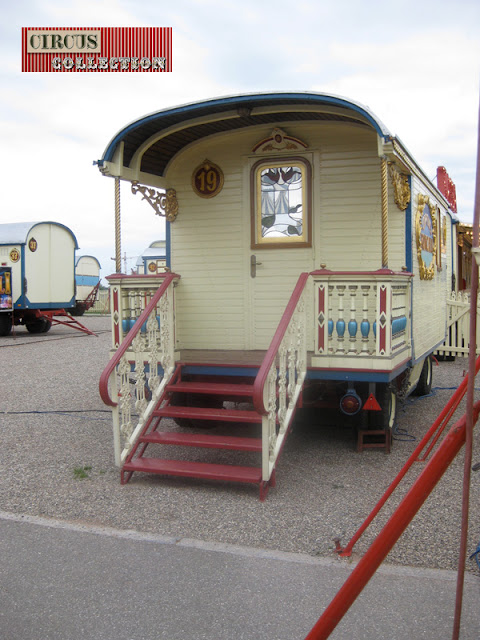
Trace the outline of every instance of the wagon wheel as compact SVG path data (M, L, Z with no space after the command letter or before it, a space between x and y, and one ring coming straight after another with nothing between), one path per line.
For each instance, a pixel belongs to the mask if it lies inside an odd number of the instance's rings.
M198 407L219 408L223 408L223 399L217 396L210 396L201 394L185 393L177 393L179 392L173 394L171 404L176 406L189 407ZM183 428L196 429L210 429L216 427L219 423L214 421L197 419L181 418L175 418L174 420L177 425Z
M386 431L390 431L391 436L396 417L397 405L397 397L393 389L387 384L379 385L377 393L377 399L381 408L381 411L370 411L370 429L382 429Z
M51 321L47 320L46 318L40 317L31 322L26 323L26 327L29 332L35 334L43 333L47 333L50 329L52 325Z
M429 395L431 393L433 376L433 371L432 360L431 356L427 356L424 362L422 370L417 386L414 391L414 395L421 396Z
M71 316L83 316L85 312L86 308L85 302L81 301L76 301L76 306L68 310Z

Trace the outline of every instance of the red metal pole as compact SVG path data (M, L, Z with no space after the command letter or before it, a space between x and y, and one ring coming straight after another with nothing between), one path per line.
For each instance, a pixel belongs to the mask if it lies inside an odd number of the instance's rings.
M418 457L431 438L440 427L439 433L441 433L444 429L463 398L467 389L468 379L468 375L461 382L449 401L433 424L419 443L402 468L364 522L344 548L339 546L336 550L341 557L350 556L354 546L364 532L382 508ZM475 376L480 369L480 355L475 364ZM426 456L420 460L424 461Z
M470 488L473 444L473 426L474 422L473 413L474 385L475 380L471 373L474 369L474 363L476 355L477 300L478 296L478 266L475 258L472 261L470 305L469 361L469 382L467 391L466 426L466 439L462 504L462 525L457 580L457 590L452 640L458 640L460 632L461 611L462 607L465 566L467 551ZM479 113L477 156L475 199L473 229L473 249L478 248L479 244L480 198L480 106Z
M466 422L465 414L449 431L435 453L389 520L355 568L340 590L307 636L305 640L324 640L328 638L385 558L445 472L461 448L465 440ZM480 402L474 406L475 422L480 411Z

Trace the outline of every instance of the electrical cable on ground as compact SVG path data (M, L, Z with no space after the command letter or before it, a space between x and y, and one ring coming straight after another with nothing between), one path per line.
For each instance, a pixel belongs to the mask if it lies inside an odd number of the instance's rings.
M9 411L8 410L0 413L6 416L11 415L59 415L70 416L74 415L83 419L94 421L100 421L104 422L110 419L106 417L104 418L94 418L86 416L79 416L76 414L97 413L103 413L108 414L112 413L108 410L60 410L42 411L38 410L26 411Z

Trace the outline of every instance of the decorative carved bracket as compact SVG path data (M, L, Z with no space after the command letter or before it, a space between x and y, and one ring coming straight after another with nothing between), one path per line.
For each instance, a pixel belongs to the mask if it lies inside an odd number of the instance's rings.
M402 211L406 210L410 202L411 194L407 175L398 171L398 170L392 162L388 163L390 176L394 189L394 197L397 207Z
M151 205L155 212L155 214L166 218L169 222L173 222L176 218L178 214L178 202L176 196L176 190L172 188L167 189L166 192L161 192L153 188L141 185L136 181L132 181L131 189L133 194L140 192L145 200Z
M255 145L252 150L255 153L272 153L280 151L303 151L309 146L299 139L291 136L279 128L274 128L270 136L262 140Z

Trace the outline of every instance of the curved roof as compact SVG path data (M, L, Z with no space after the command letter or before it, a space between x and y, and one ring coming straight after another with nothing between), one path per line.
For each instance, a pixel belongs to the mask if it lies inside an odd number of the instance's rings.
M390 133L379 119L366 107L356 102L334 95L309 92L281 92L248 94L212 99L162 110L140 118L121 129L109 142L101 158L97 163L101 168L107 162L112 162L119 146L123 141L123 166L158 176L163 176L168 162L184 147L199 139L217 133L239 129L259 124L291 121L314 120L351 122L371 127L380 136L388 138Z
M83 259L87 258L92 260L96 262L98 266L99 269L101 269L101 265L99 261L95 256L89 255L81 255L83 256L79 256L76 261L76 266L78 267L79 264L82 260Z
M75 245L75 249L78 249L78 243L76 238L72 231L67 227L60 223L48 221L42 221L40 222L24 222L0 224L0 244L26 244L29 232L36 226L45 224L49 224L61 227L68 231L73 238Z
M148 248L146 248L138 258L136 262L136 266L141 266L146 259L162 258L166 257L166 240L158 240L150 244Z

